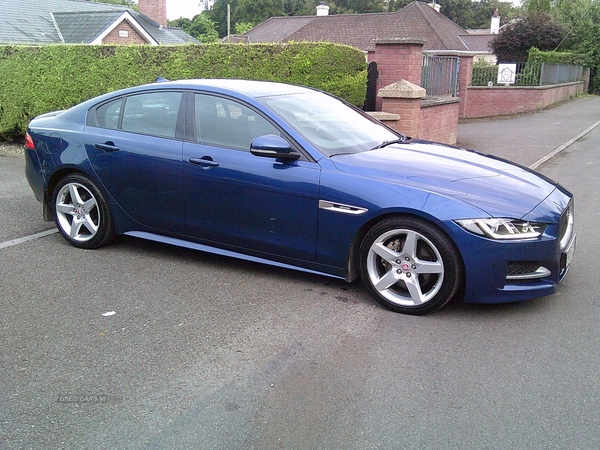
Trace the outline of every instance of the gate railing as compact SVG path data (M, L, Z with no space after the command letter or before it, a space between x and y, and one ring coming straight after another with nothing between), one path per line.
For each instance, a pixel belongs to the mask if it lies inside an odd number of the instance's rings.
M553 64L537 62L527 62L525 63L514 63L516 66L515 86L537 86L557 84L568 82L581 81L584 70L583 66L578 65L558 64ZM471 86L487 86L502 85L502 83L498 83L498 65L481 64L473 66Z
M450 96L454 97L458 96L458 75L460 64L460 58L455 56L439 56L423 55L423 62L421 78L421 85L426 91L426 96L431 97Z

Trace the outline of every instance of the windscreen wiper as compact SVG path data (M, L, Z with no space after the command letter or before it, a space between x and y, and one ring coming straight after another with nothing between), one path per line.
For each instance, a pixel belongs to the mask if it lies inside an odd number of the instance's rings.
M372 150L377 149L379 149L387 146L393 144L401 143L405 141L407 139L406 138L402 133L398 139L389 140L385 141L379 145L373 148Z

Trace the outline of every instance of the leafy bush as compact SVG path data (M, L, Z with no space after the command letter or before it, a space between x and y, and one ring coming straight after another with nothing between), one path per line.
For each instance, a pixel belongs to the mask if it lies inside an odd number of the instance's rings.
M286 44L223 44L172 46L72 46L56 45L37 47L10 46L0 47L0 138L9 139L24 135L29 120L42 113L68 108L87 99L122 88L153 82L159 76L169 79L210 78L232 78L276 81L313 87L335 94L358 106L363 104L366 92L366 61L362 51L347 46L325 43L290 43Z
M554 21L548 14L540 13L529 14L524 18L509 25L500 33L494 37L490 45L498 59L499 63L508 63L526 61L530 47L535 47L546 50L554 49L560 44L565 34L565 31L562 25Z
M473 63L472 72L472 80L471 82L472 86L488 86L489 82L496 83L498 76L498 66L495 64L489 63L485 61L478 61Z
M529 51L528 62L533 62L555 64L564 64L585 65L585 56L572 52L542 51L535 47L532 47Z

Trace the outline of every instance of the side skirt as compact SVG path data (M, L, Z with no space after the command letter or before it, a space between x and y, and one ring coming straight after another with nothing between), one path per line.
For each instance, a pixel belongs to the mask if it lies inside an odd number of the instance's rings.
M125 235L177 246L201 251L205 252L239 259L282 268L289 269L322 276L345 280L345 278L340 276L334 275L297 266L283 263L227 250L175 238L169 237L147 232L137 231L124 232Z

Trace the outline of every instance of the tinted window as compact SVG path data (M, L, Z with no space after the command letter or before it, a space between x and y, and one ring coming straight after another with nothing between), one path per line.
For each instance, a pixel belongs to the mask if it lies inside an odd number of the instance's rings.
M121 130L166 137L175 137L177 120L179 108L181 102L182 94L178 92L152 92L150 93L129 96L125 100Z
M280 135L279 131L263 117L251 109L240 103L219 97L202 94L195 94L195 122L196 140L201 143L248 150L253 139L259 136L269 134Z
M123 99L118 99L118 100L107 103L101 106L96 109L96 121L95 125L105 128L117 129L118 127L120 113Z

